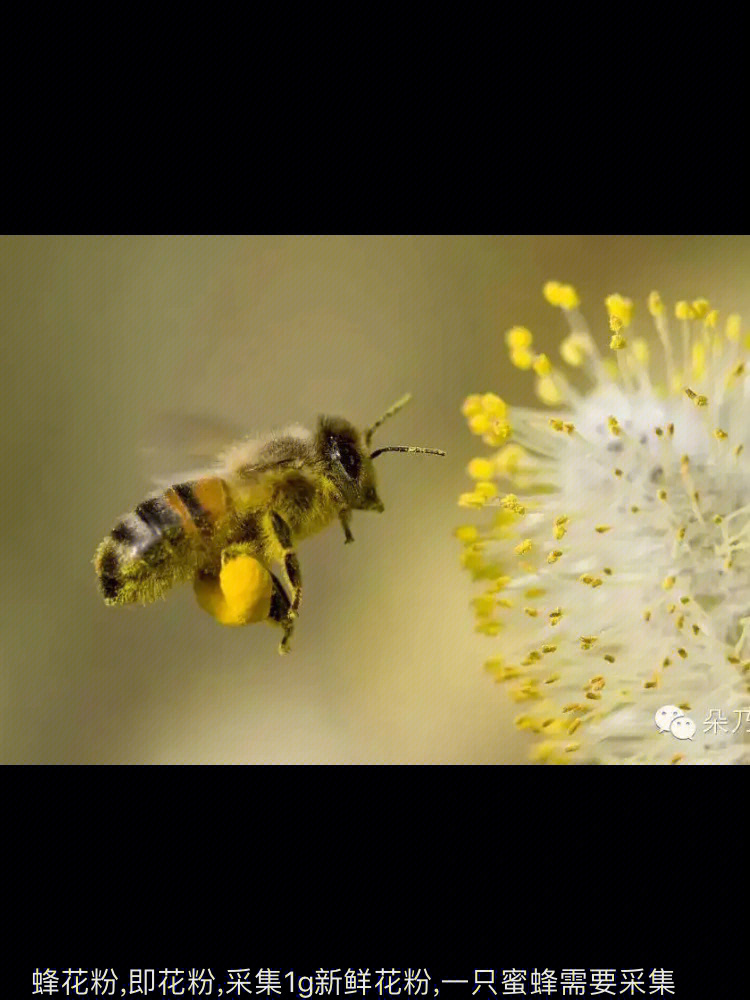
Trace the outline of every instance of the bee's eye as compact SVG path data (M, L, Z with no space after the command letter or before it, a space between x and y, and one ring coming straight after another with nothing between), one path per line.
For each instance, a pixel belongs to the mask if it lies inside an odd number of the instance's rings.
M335 443L333 451L334 455L340 463L347 476L353 480L357 479L361 465L360 457L354 445L350 441L340 439Z

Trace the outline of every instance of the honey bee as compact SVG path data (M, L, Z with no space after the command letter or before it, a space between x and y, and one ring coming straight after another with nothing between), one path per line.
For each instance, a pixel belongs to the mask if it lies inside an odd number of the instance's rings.
M223 625L244 625L264 620L283 629L279 652L287 652L300 605L302 583L296 543L339 519L346 544L353 541L350 525L352 510L384 511L377 489L373 460L386 451L446 455L442 450L394 445L369 451L374 432L411 399L407 394L362 434L346 419L321 415L314 431L295 425L260 439L240 441L218 457L215 467L175 484L141 502L113 528L97 548L94 563L106 605L153 602L175 584L192 580L197 603ZM289 594L271 568L275 563L283 567Z

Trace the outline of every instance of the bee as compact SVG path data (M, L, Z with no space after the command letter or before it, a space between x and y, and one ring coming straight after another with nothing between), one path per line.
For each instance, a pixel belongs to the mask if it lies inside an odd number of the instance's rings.
M197 603L223 625L244 625L266 620L284 630L278 652L287 653L301 602L302 582L296 544L338 519L343 530L345 543L352 543L351 520L352 510L384 511L377 489L373 460L386 451L444 455L443 450L393 445L370 451L373 433L411 399L407 394L362 434L346 419L322 415L313 431L297 425L256 440L239 441L218 457L216 465L143 500L111 530L98 547L93 561L106 605L154 602L175 584L192 580ZM283 568L288 591L272 569L276 563Z

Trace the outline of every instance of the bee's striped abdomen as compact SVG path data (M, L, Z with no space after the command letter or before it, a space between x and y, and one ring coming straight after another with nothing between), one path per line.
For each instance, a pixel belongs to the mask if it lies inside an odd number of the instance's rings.
M191 578L200 560L200 551L204 544L209 542L218 522L229 510L230 504L228 492L222 480L217 478L207 478L171 486L163 494L146 499L113 528L96 551L95 564L105 602L111 604L154 601L175 583Z

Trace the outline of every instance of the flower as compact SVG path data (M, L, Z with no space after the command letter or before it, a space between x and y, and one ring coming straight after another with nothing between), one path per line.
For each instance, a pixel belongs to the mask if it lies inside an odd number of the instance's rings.
M563 312L570 329L559 350L572 378L534 350L532 332L517 325L504 338L514 365L535 375L536 392L548 410L514 406L492 393L468 396L462 408L470 429L493 450L469 463L470 490L460 496L459 505L485 513L485 521L458 527L462 565L484 589L473 601L477 631L500 640L502 655L490 656L485 666L522 708L515 725L535 735L532 760L560 763L750 763L750 375L740 317L732 313L721 330L718 313L705 298L675 304L676 337L660 294L652 291L647 305L660 345L658 354L644 337L634 335L634 302L616 293L606 297L611 354L602 357L580 312L578 294L572 286L548 281L543 295ZM693 738L679 738L655 724L654 716L662 706L676 706L696 724Z

